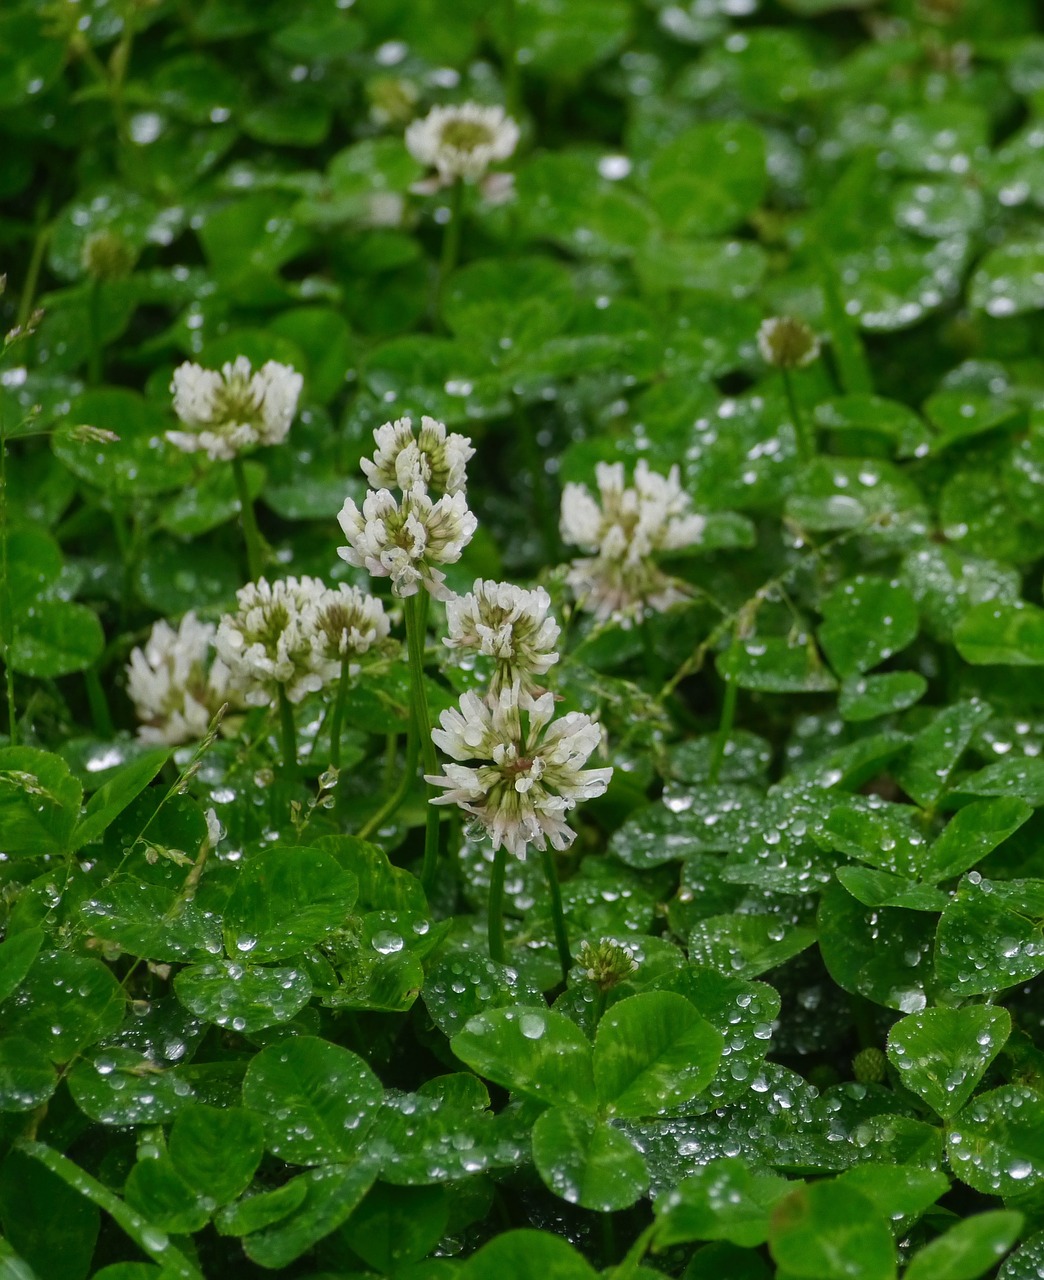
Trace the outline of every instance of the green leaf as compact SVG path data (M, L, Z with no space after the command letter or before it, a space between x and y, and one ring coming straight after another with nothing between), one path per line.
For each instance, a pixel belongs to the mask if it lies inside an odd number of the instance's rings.
M237 1107L220 1108L193 1103L179 1112L170 1131L168 1149L171 1162L176 1170L197 1193L220 1206L234 1199L249 1185L263 1154L265 1146L261 1119L250 1112Z
M968 1006L962 1009L930 1009L908 1016L893 1025L888 1038L888 1057L899 1072L904 1085L922 1098L945 1120L954 1116L967 1102L990 1064L1003 1047L1011 1030L1011 1019L1006 1010L981 1006Z
M786 1277L806 1277L810 1280L893 1280L896 1274L893 1239L887 1220L867 1197L836 1182L823 1181L795 1190L776 1205L768 1243L772 1256Z
M289 958L322 941L329 934L342 926L357 898L358 884L355 875L344 870L332 855L313 849L285 845L265 850L245 860L224 913L226 948L230 954L264 961Z
M971 280L969 297L972 306L993 317L1007 318L1044 308L1044 253L1036 241L1011 241L992 250L983 258Z
M943 1173L933 1169L884 1162L859 1164L840 1175L839 1182L844 1186L865 1196L875 1204L877 1210L902 1229L920 1217L939 1199L950 1190L950 1179Z
M496 10L490 15L504 48L513 56L524 48L526 65L538 74L568 83L577 81L587 69L609 58L626 42L631 27L631 9L621 0L574 0L566 7L549 0L520 0L509 22Z
M450 1212L450 1198L442 1187L395 1187L377 1183L352 1215L339 1236L369 1266L385 1275L404 1265L420 1262L432 1251L446 1233Z
M907 709L921 699L927 691L928 681L919 672L897 671L857 677L846 680L842 685L838 705L841 716L847 722L862 722Z
M747 121L717 121L695 124L653 154L644 184L651 202L671 234L681 236L712 236L737 228L760 203L768 184L764 139L760 130Z
M961 881L956 895L941 914L936 941L936 971L941 990L952 1000L978 995L990 995L1030 979L1044 970L1044 949L1041 945L1040 919L1044 919L1044 881L1023 881L990 882L973 871Z
M904 790L921 806L933 805L946 790L952 773L970 742L973 732L992 714L987 706L977 700L956 703L939 712L931 723L913 738L906 758L895 772L896 779Z
M9 1026L14 1034L31 1040L56 1063L68 1062L82 1048L112 1033L123 1021L127 996L108 967L100 961L64 952L46 951L38 956L15 997L4 1006Z
M1037 1232L1026 1241L1023 1246L1010 1255L998 1272L998 1280L1038 1280L1044 1265L1044 1232Z
M460 1280L596 1280L596 1273L587 1261L564 1239L548 1232L524 1229L507 1231L491 1240L465 1261L460 1271Z
M11 604L16 617L57 582L62 574L63 556L59 543L43 529L32 527L15 528L8 530L8 580Z
M382 1086L363 1060L351 1051L315 1037L301 1036L271 1045L252 1058L243 1083L243 1103L262 1117L267 1148L274 1154L293 1164L343 1164L355 1157L361 1141L372 1124L383 1095Z
M572 1106L589 1111L594 1098L594 1083L591 1045L572 1021L553 1010L513 1008L487 1011L471 1019L451 1041L452 1051L478 1074L503 1086L549 1104Z
M9 1152L0 1168L0 1219L6 1239L33 1270L38 1280L83 1280L88 1275L99 1230L100 1216L96 1207L80 1197L52 1172L20 1151Z
M43 930L36 928L30 928L18 933L11 934L0 945L0 1001L5 1000L17 990L29 971L42 945L44 938Z
M1010 1084L977 1097L956 1116L947 1135L947 1157L956 1176L973 1188L985 1194L1018 1197L1041 1186L1044 1181L1044 1097L1026 1086Z
M131 1170L124 1187L124 1194L127 1204L157 1229L179 1235L189 1235L204 1228L210 1216L209 1209L198 1192L177 1170L167 1154L159 1153L141 1157Z
M853 898L839 884L827 885L822 894L817 918L820 950L830 976L844 990L860 995L888 1008L910 1013L923 1008L927 1002L926 988L932 979L930 955L934 939L934 921L917 912L886 907L867 908Z
M300 1174L297 1180L305 1185L305 1197L300 1206L289 1215L270 1227L245 1237L243 1246L248 1258L271 1271L286 1267L346 1221L372 1186L378 1170L378 1162L372 1155L363 1153L353 1163L329 1165Z
M915 411L900 402L868 394L852 394L822 401L816 406L813 416L820 429L842 433L842 440L847 447L853 446L864 436L883 436L890 442L900 457L916 456L920 448L927 448L930 437L927 428Z
M295 1178L276 1189L249 1195L233 1204L219 1210L215 1217L215 1227L222 1235L243 1236L259 1232L286 1218L303 1203L307 1197L309 1184L303 1178Z
M425 1006L433 1021L445 1035L452 1037L471 1017L491 1007L504 1007L530 1004L538 1008L546 1008L546 1000L539 986L518 969L496 963L476 951L451 950L447 948L428 970L422 995Z
M118 770L94 793L87 805L83 817L73 831L70 848L74 851L98 838L115 819L156 776L171 754L168 749L157 749L143 754Z
M187 967L180 971L174 981L175 992L180 1002L197 1016L232 1030L248 1033L289 1021L308 1003L312 993L312 983L306 971L295 968L247 967L231 960Z
M733 644L717 657L716 666L722 678L735 682L740 688L773 693L799 693L830 692L836 688L836 681L822 661L811 637L802 633L794 637L758 636Z
M992 1269L1017 1240L1024 1219L1021 1213L1001 1210L976 1214L952 1227L942 1236L930 1242L912 1257L904 1274L904 1280L975 1280Z
M954 642L960 654L966 661L976 665L1002 664L1012 666L1034 666L1044 664L1044 609L1020 600L1010 603L989 602L972 606L954 629Z
M837 869L836 876L850 894L861 903L869 907L889 906L918 911L940 912L949 904L949 895L938 889L883 871L860 866L845 866Z
M4 850L10 855L54 854L64 852L78 817L82 798L82 789L61 757L32 747L2 747L0 751L0 827L4 834Z
M50 678L78 672L92 665L103 653L105 638L96 614L87 606L69 600L37 600L25 610L18 619L10 649L10 663L12 670L38 678Z
M721 1060L723 1041L721 1034L698 1014L692 1004L680 995L662 991L637 994L614 1005L600 1020L594 1048L594 1079L599 1105L610 1114L638 1117L658 1114L692 1100L708 1086Z
M69 416L72 422L114 432L119 437L118 441L102 444L76 441L68 436L54 436L53 452L75 475L104 492L126 496L161 493L179 489L191 479L193 465L188 456L166 441L164 431L175 424L165 410L129 389L106 388L87 391L73 403Z
M816 930L807 927L784 924L781 919L771 915L726 914L713 916L697 923L689 935L689 955L692 962L716 969L723 974L735 977L751 978L778 966L816 942Z
M221 949L220 923L206 906L185 896L181 889L169 889L128 879L119 881L82 902L79 909L80 918L96 937L114 943L129 954L160 962L181 961L206 961Z
M552 1107L539 1116L533 1130L533 1160L544 1183L555 1194L570 1203L594 1211L611 1212L632 1206L645 1192L649 1183L644 1159L628 1139L604 1120L572 1108Z
M744 1159L724 1157L716 1160L680 1182L676 1188L657 1198L655 1205L657 1219L656 1248L705 1240L724 1240L746 1248L754 1248L768 1239L770 1216L774 1205L794 1188L792 1184L777 1176L753 1173Z
M172 1118L192 1100L192 1086L178 1070L164 1070L138 1050L113 1046L96 1050L76 1063L68 1077L70 1091L76 1104L85 1115L98 1123L123 1126L160 1124Z
M937 881L959 875L973 867L1017 830L1032 816L1033 807L1014 797L975 801L955 813L923 859L919 872L924 880Z
M824 619L818 633L820 645L837 673L845 678L861 675L907 646L916 638L919 620L916 605L908 590L896 581L859 575L840 584L821 602L820 609Z

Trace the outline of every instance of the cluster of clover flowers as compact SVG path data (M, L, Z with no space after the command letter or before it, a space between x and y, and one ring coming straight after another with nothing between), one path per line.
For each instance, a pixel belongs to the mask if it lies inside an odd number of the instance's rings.
M561 657L555 647L561 633L545 589L479 580L460 598L447 588L441 566L458 562L478 524L465 499L471 441L425 416L417 433L405 417L375 430L376 453L361 464L371 490L360 508L347 498L338 519L347 542L337 553L373 578L387 578L404 614L412 706L405 767L399 786L359 833L369 835L393 816L422 764L429 795L422 880L430 890L438 868L439 822L436 805L455 804L488 833L493 851L490 897L490 951L495 960L504 957L502 912L506 856L540 850L552 898L556 937L564 968L569 966L569 950L553 857L576 839L566 817L578 802L604 794L613 769L584 767L603 740L600 725L585 713L555 716L555 694L540 683ZM204 738L221 706L278 707L285 769L295 775L298 757L293 705L336 684L337 695L329 712L330 766L337 769L347 688L365 670L400 657L383 601L351 585L330 586L310 577L264 578L265 555L242 465L246 451L283 442L295 416L304 380L292 367L270 360L257 370L242 356L217 371L187 362L174 371L171 392L180 427L167 435L177 447L231 462L237 487L251 581L237 592L237 609L213 625L188 612L177 627L157 621L145 646L132 651L127 684L146 740L175 744ZM664 477L640 460L629 486L621 463L596 466L597 498L581 483L563 487L560 524L563 540L587 554L572 560L565 577L579 607L600 621L629 625L684 599L684 588L661 569L656 556L700 543L706 521L691 508L676 466ZM438 107L406 131L410 151L436 172L424 190L482 180L491 162L511 155L519 129L498 107ZM486 657L493 671L485 692L467 691L433 729L426 702L424 669L429 599L444 602L448 649ZM810 354L789 321L767 321L757 338L764 357L785 370L806 362ZM435 746L448 758L440 771Z
M585 767L603 739L600 725L585 713L555 714L555 695L541 683L558 660L559 631L546 590L478 579L463 597L450 592L441 566L457 563L478 525L466 499L467 465L474 452L469 439L424 416L417 432L407 417L375 430L376 452L361 464L370 488L361 508L349 497L338 518L347 543L337 553L374 579L389 578L393 597L403 603L413 718L401 785L363 830L370 832L389 820L422 762L431 805L455 804L488 833L494 853L491 893L491 952L503 958L502 907L506 855L540 850L551 889L560 953L569 962L552 852L568 848L576 837L566 818L578 802L604 794L613 769ZM279 707L285 768L298 768L293 705L337 683L338 690L329 725L331 765L337 766L346 688L369 662L395 660L390 618L381 600L351 585L328 586L314 577L259 578L238 590L236 611L223 616L216 626L187 613L176 630L167 621L157 621L146 645L131 654L127 685L142 722L141 737L175 744L204 736L219 704ZM691 513L676 470L665 478L639 462L629 487L621 464L598 466L598 499L584 485L567 484L562 498L562 536L589 553L573 562L566 576L582 609L625 624L675 603L681 592L654 562L655 552L698 542L703 521ZM271 361L255 374L242 357L217 372L186 363L175 372L172 389L181 426L168 436L178 446L237 462L246 449L286 438L302 382L294 369ZM444 602L448 649L487 658L491 676L484 692L466 691L433 729L428 715L424 673L429 599ZM423 878L429 888L438 870L439 814L428 807ZM448 758L440 770L435 747Z

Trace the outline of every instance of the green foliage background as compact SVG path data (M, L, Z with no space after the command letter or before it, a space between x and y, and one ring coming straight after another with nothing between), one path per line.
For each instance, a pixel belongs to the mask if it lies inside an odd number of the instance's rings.
M1024 1280L1044 1274L1044 711L1040 541L1044 524L1044 38L1032 0L690 0L6 0L0 13L0 263L8 272L4 330L20 328L0 367L8 535L0 624L19 744L0 746L0 1225L3 1280L389 1275L408 1280L582 1280L595 1274L836 1280ZM675 466L709 526L700 553L672 564L693 600L630 631L571 619L556 692L604 721L616 776L559 865L572 939L626 941L639 967L607 992L577 966L561 988L540 868L511 867L508 966L487 959L483 914L489 871L479 843L446 815L447 868L430 903L414 875L425 805L419 787L376 844L355 836L395 775L409 705L406 664L352 688L337 791L316 797L328 756L317 705L300 707L304 779L281 777L271 717L254 710L200 755L138 743L121 672L156 618L227 610L246 574L231 469L168 445L170 372L185 358L212 365L239 355L290 362L306 376L302 410L286 444L253 457L246 471L281 572L361 582L336 556L338 512L381 421L429 412L475 440L469 496L482 527L449 581L461 591L477 576L544 581L565 618L556 490L607 459ZM421 173L400 138L412 114L462 98L504 102L523 124L514 202L494 207L467 191L461 265L436 288L446 201L410 193ZM801 315L823 337L825 357L792 378L796 406L818 436L818 457L801 463L785 389L754 344L762 317ZM437 712L474 678L443 655L430 665L429 699ZM85 273L84 245L111 232L105 279ZM730 687L739 699L734 732L715 732ZM225 835L210 852L204 812L213 806ZM117 433L109 445L81 438L82 424Z

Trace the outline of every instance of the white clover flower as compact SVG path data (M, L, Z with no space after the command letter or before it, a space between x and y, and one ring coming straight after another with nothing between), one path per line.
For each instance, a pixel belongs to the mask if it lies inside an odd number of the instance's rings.
M491 836L494 849L504 846L519 858L524 857L528 847L566 849L576 837L564 817L580 801L603 795L612 776L612 768L583 769L588 759L601 742L601 727L585 714L571 713L554 722L554 696L549 692L536 699L520 690L518 684L502 690L498 698L481 699L472 691L461 696L458 708L442 712L439 729L432 730L433 741L455 761L481 761L471 768L460 763L445 764L443 774L425 777L430 784L446 790L430 803L456 804L479 820Z
M494 698L517 681L524 692L534 694L538 688L534 676L543 676L560 657L553 649L561 631L553 616L549 616L550 598L544 589L525 590L512 584L478 579L469 594L449 600L446 607L449 636L443 641L449 648L467 650L494 658L496 663L489 692Z
M444 585L444 575L434 566L456 562L477 528L477 520L467 506L465 495L459 491L434 501L417 485L403 494L401 504L387 488L368 493L361 511L351 499L346 499L338 518L349 545L338 549L338 554L349 563L366 569L371 575L391 577L393 594L401 598L415 594L422 584L436 599L449 600L453 594Z
M307 576L299 579L292 577L270 583L264 578L246 585L237 592L238 611L221 618L216 637L217 652L230 671L232 683L249 706L264 706L270 703L278 687L282 686L290 702L299 703L308 693L318 691L324 684L323 676L315 668L316 613L327 589L321 581Z
M681 487L677 465L665 476L650 470L644 458L636 464L632 488L626 485L623 464L599 463L595 469L599 496L596 500L583 484L567 483L562 496L560 527L563 540L593 554L573 561L566 578L583 607L602 620L612 619L627 625L650 610L662 612L685 597L655 563L656 553L677 550L699 543L706 523L704 516L689 512L690 498Z
M380 600L363 592L357 587L340 584L337 588L326 589L318 599L309 616L312 628L313 666L326 684L339 678L343 659L352 655L362 656L389 636L390 621ZM353 662L349 667L349 675L356 675L361 668Z
M229 698L229 671L220 659L211 659L216 626L200 621L190 611L183 618L176 631L165 620L156 622L144 647L133 649L127 668L128 690L141 723L137 736L144 742L174 745L203 738L215 714Z
M446 425L426 415L422 417L420 432L415 437L410 417L405 417L378 427L373 434L377 449L372 459L362 459L361 465L371 487L375 489L397 487L404 492L420 486L426 493L431 488L439 493L452 495L466 490L466 465L475 452L469 438L457 433L447 433Z
M803 321L794 317L783 316L769 318L762 322L756 336L759 353L764 361L774 367L786 370L804 368L813 362L820 354L820 343L813 330Z
M205 451L212 460L231 460L244 450L260 445L278 444L285 438L295 415L303 379L292 367L270 360L254 373L248 358L240 356L233 362L226 362L220 371L204 369L198 364L186 362L174 371L171 387L174 410L186 430L167 431L167 439L185 452Z
M500 106L485 106L471 101L463 104L433 107L425 118L415 120L406 128L405 141L408 151L422 164L435 169L438 174L433 187L447 186L460 179L472 183L483 179L492 163L505 160L513 154L520 136L518 125ZM420 189L429 194L433 186L425 184Z

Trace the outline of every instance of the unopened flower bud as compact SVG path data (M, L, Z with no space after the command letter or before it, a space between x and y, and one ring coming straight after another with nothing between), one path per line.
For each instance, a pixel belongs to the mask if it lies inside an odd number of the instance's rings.
M879 1048L870 1047L862 1050L853 1057L852 1068L854 1077L856 1081L863 1084L881 1083L886 1079L887 1065L887 1057Z
M102 229L88 235L83 244L81 255L81 264L88 277L99 282L110 282L126 279L133 271L137 261L137 252L123 236L111 229Z

